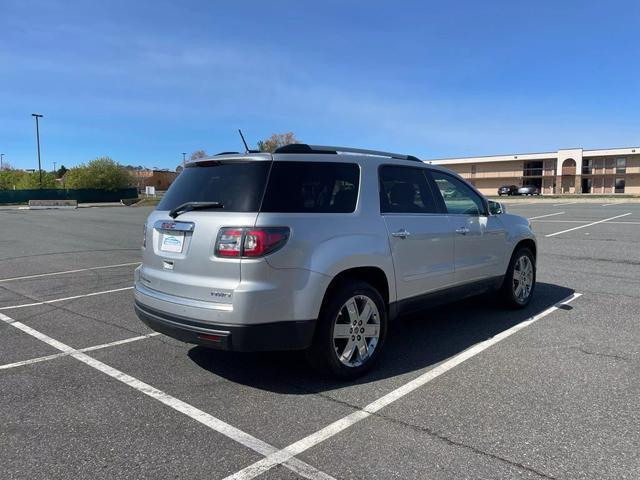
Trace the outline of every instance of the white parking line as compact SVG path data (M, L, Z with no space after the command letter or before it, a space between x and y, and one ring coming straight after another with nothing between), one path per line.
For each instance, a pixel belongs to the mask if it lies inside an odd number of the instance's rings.
M535 219L532 221L543 223L565 223L563 224L570 223L578 223L582 224L589 223L589 221L587 220L547 220L543 219L537 220L539 219ZM617 223L615 222L609 222L612 223Z
M564 212L556 212L558 213L554 213L543 215L532 217L529 218L529 220L533 220L547 217L559 215L566 213Z
M13 281L30 279L51 276L83 272L85 271L89 271L114 268L127 266L140 265L140 262L134 262L130 263L126 263L102 266L91 267L80 269L39 274L8 278L0 279L0 283Z
M226 478L225 480L249 480L284 462L289 461L294 457L343 431L358 422L374 414L383 408L421 387L465 361L555 311L561 306L567 304L581 296L581 293L575 293L560 302L538 314L504 331L489 339L477 344L444 362L415 379L351 414L306 437Z
M587 220L534 220L535 222L546 223L576 223L585 224L590 222ZM627 225L640 225L640 222L628 221L610 221L606 224Z
M219 419L143 382L83 353L28 326L5 315L0 312L0 320L49 345L95 369L127 385L175 410L184 414L200 423L221 434L266 457L278 452L277 448ZM295 458L290 458L280 463L299 475L312 480L336 480L335 478Z
M23 308L54 303L88 297L100 295L117 292L129 290L133 289L135 287L126 287L122 288L96 292L68 297L45 301L26 304L22 304L10 306L0 307L0 311L5 310Z
M571 205L577 203L575 202L565 202L567 203L563 203L553 204L553 206L558 206Z
M98 350L115 346L126 344L160 335L159 333L155 332L148 334L108 343L92 346L74 350L76 352L86 352ZM0 365L0 370L4 370L8 369L32 364L55 359L62 357L68 356L73 352L63 352L61 353L55 354L12 363L10 364Z
M630 213L624 213L626 214L619 215L598 221L579 226L569 229L561 231L546 235L546 237L551 237L564 233L584 228L598 224L602 223L618 218L624 217L632 214Z

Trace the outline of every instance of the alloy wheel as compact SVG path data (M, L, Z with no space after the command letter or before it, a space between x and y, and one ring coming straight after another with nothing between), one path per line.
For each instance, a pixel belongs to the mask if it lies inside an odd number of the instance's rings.
M336 355L342 364L349 367L356 367L360 366L370 359L374 352L378 343L380 335L380 317L378 309L374 301L365 295L356 295L347 300L339 311L333 326L333 343Z
M513 276L513 285L512 285L514 296L518 302L523 303L527 300L531 293L534 279L534 273L532 261L527 255L523 255L515 262Z

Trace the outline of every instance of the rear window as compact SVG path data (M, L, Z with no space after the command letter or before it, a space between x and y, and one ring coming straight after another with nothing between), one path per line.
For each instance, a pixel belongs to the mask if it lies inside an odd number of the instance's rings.
M207 161L187 166L173 183L158 205L157 210L170 210L186 202L222 202L224 211L239 212L258 212L268 172L271 162L265 161L230 162L220 161Z
M263 202L261 211L266 212L293 213L346 213L353 212L356 206L359 186L359 169L358 164L326 162L274 162Z

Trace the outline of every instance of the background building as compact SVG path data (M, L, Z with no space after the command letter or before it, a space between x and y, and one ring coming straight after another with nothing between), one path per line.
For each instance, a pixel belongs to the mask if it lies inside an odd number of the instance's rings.
M594 150L584 150L580 148L558 150L557 152L517 154L494 156L441 159L428 162L448 168L458 173L473 184L484 194L495 195L499 187L505 185L537 185L543 194L610 194L617 193L640 194L640 147Z
M166 170L133 170L132 173L136 181L136 185L139 191L144 191L146 186L153 186L158 191L166 191L177 177L179 173Z

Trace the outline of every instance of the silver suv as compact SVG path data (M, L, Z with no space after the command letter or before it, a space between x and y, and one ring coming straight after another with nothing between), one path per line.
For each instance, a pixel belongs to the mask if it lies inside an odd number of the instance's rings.
M221 349L241 351L305 349L313 366L341 378L354 378L369 369L380 355L390 322L400 314L486 292L499 292L508 305L518 308L526 306L533 295L536 276L536 240L527 219L506 213L502 205L487 200L473 187L453 172L425 163L412 156L339 147L326 147L297 144L278 149L275 153L224 154L188 163L144 226L143 264L135 271L135 308L139 318L153 329L183 341Z

